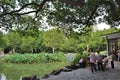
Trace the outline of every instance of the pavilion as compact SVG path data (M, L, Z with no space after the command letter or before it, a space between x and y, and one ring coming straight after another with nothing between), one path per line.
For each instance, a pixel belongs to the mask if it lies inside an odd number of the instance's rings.
M103 35L103 37L105 37L107 42L107 46L106 44L107 50L107 55L109 55L113 50L116 51L119 49L120 49L120 32L113 32L115 33L111 33Z

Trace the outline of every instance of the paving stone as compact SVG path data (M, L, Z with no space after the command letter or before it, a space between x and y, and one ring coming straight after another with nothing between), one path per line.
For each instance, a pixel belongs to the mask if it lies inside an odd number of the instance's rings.
M105 72L101 71L99 71L92 73L91 72L90 68L86 68L82 69L83 68L75 70L68 72L62 72L58 75L54 76L56 75L51 75L50 77L46 79L42 79L42 78L39 80L120 80L120 62L115 62L115 69L111 69L109 64Z

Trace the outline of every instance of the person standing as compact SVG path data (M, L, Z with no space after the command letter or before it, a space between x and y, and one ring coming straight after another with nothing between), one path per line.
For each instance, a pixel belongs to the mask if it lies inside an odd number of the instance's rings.
M104 71L103 64L102 65L102 60L103 56L98 52L100 51L96 52L99 54L95 57L97 57L97 62L98 70L101 71L101 70Z
M112 70L113 68L114 70L114 66L115 54L113 53L111 53L110 58L109 57L110 61Z
M90 60L91 72L95 72L93 71L97 72L96 65L96 58L95 54L91 48L90 57L89 55Z
M118 61L120 61L120 48L118 51L118 55L117 53L118 57Z

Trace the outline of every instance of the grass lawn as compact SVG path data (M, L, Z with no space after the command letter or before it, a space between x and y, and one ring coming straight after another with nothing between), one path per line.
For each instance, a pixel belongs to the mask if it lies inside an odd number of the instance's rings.
M5 63L0 63L0 73L4 74L6 76L7 80L18 80L21 79L19 78L23 76L27 76L38 75L36 76L40 77L44 75L53 71L54 70L58 69L70 64L69 62L57 62L53 63L49 63L35 64L19 64Z

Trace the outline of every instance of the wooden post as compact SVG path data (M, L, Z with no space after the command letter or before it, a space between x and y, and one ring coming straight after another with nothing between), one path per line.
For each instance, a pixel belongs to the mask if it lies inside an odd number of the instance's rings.
M109 41L106 35L107 46L106 44L107 52L107 58L109 55Z

